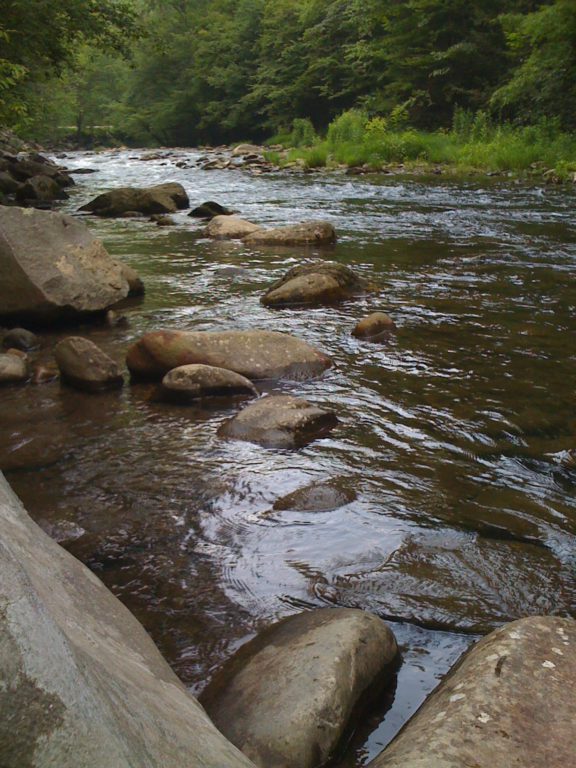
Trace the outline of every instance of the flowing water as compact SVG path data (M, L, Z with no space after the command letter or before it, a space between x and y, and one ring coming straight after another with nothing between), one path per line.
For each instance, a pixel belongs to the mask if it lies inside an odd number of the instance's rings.
M144 300L125 309L130 327L82 326L72 332L88 335L120 361L129 343L147 331L164 327L201 330L259 328L292 332L332 355L336 365L317 381L278 384L277 389L335 409L341 424L330 436L293 452L219 439L215 430L241 406L240 402L204 402L188 407L157 403L151 385L136 384L114 393L88 396L55 383L2 390L0 401L1 467L33 516L45 526L79 526L86 532L67 544L141 620L179 676L195 692L200 692L215 669L240 645L272 621L307 607L337 605L365 608L390 620L404 653L395 688L353 740L345 765L364 764L385 745L469 644L506 620L541 613L575 614L576 471L566 460L576 445L575 373L576 231L573 190L529 187L499 180L452 181L391 176L359 178L336 174L252 176L243 171L203 171L191 166L199 153L177 151L155 161L140 162L140 152L114 152L69 155L64 161L71 167L92 166L99 173L80 177L66 208L71 211L108 187L181 181L195 204L214 199L259 223L273 226L317 217L334 222L340 237L334 250L267 249L203 239L200 222L178 213L175 228L161 228L144 220L86 220L112 253L138 269L148 288ZM293 265L312 256L338 260L380 286L380 293L332 308L271 311L258 304L264 289ZM327 479L357 493L357 499L333 512L273 511L276 498ZM349 334L356 321L373 310L389 311L399 328L386 345L358 341ZM49 359L52 344L68 332L42 333L42 357Z

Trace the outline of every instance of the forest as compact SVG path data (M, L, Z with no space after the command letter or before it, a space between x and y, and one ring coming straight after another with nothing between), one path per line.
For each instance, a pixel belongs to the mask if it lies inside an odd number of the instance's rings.
M576 97L576 3L572 0L278 0L274 3L255 0L2 0L0 20L0 121L22 135L45 142L72 136L80 143L193 146L248 140L314 148L303 154L309 165L323 165L329 155L348 163L381 159L399 160L415 158L482 165L501 153L501 164L522 167L539 160L572 168L575 155Z

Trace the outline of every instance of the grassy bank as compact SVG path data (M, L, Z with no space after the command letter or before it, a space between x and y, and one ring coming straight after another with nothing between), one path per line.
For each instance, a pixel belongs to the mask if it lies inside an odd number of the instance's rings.
M509 172L547 177L555 181L574 181L576 172L576 135L561 133L553 122L518 128L508 124L495 125L484 113L473 114L457 111L451 130L428 133L405 127L399 116L369 118L360 111L352 110L343 114L330 125L324 139L315 135L312 126L303 121L296 121L291 134L273 137L270 143L280 143L289 149L284 152L269 152L268 159L280 165L298 163L310 168L343 166L354 167L366 167L376 170L391 165L403 164L407 169L440 166L457 173L482 172Z

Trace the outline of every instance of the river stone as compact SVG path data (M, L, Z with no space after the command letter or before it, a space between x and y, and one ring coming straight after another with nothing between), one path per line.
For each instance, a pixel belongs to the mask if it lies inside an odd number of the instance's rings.
M232 156L236 157L255 154L260 154L264 151L261 146L246 143L235 146L232 152Z
M165 396L170 399L184 402L207 396L230 396L242 394L257 395L258 393L252 382L239 374L226 369L205 365L192 364L179 367L168 372L163 378L162 385Z
M506 625L487 636L472 648L382 754L369 764L369 768L462 768L467 765L476 768L565 768L576 765L573 731L576 720L576 624L574 620L548 616L526 618Z
M300 488L293 492L276 500L272 508L277 511L290 510L304 512L323 512L332 511L350 503L357 498L356 492L351 489L339 487L333 480Z
M368 285L349 268L339 263L326 261L317 261L297 266L291 269L270 287L261 299L261 303L270 307L278 307L296 305L320 305L336 303L366 293Z
M110 217L117 217L124 216L129 212L137 212L141 214L172 213L177 210L189 207L189 199L182 185L178 183L167 183L145 188L118 188L100 195L89 203L81 207L80 211L89 212L99 216Z
M261 231L262 227L233 215L218 215L211 220L204 231L205 235L217 239L241 239L253 232Z
M218 216L227 216L232 215L233 212L215 201L207 201L192 210L188 215L191 217L203 219L212 219Z
M126 361L132 375L149 378L161 378L171 369L190 364L203 364L234 371L251 380L274 379L305 380L318 376L332 364L327 356L296 337L283 333L259 330L210 332L205 331L195 332L165 330L148 333L129 348Z
M122 299L128 294L129 287L119 268L110 257L101 242L94 237L82 222L62 214L15 207L1 207L0 215L0 316L25 317L37 320L47 320L102 310Z
M68 337L57 344L54 351L55 358L61 373L62 380L74 387L89 391L100 391L123 386L123 377L120 371L118 364L90 340L82 337Z
M221 732L260 768L313 768L324 765L334 753L363 697L372 688L382 686L392 678L392 664L398 652L393 633L382 620L365 612L346 609L321 609L292 616L270 627L242 648L224 667L201 696L201 702Z
M390 316L385 313L379 312L375 312L364 318L358 322L352 332L352 335L358 338L379 340L378 338L396 329L395 323Z
M26 201L35 202L53 202L57 200L66 199L69 197L55 179L48 176L34 176L19 187L16 193L16 199L20 202Z
M28 368L26 360L14 354L5 353L0 355L0 385L9 384L20 383L26 380L28 375Z
M323 409L303 399L285 395L275 395L265 397L245 408L219 428L218 436L256 443L269 448L292 448L299 447L327 434L339 423L335 413Z
M154 768L254 768L253 764L218 732L205 713L168 666L141 625L89 570L49 538L31 519L0 474L0 681L0 765L10 768Z
M284 245L288 246L311 245L328 245L336 242L336 233L333 226L329 223L324 221L311 221L279 228L265 229L247 235L243 240L248 245Z
M16 349L24 351L28 351L37 348L39 345L39 339L34 333L23 328L13 328L5 333L2 339L2 345L4 349Z
M145 287L144 283L136 270L130 266L122 262L116 262L120 269L123 277L129 285L129 296L142 296L145 292Z
M7 194L11 194L15 193L19 189L20 185L7 170L0 173L0 191Z

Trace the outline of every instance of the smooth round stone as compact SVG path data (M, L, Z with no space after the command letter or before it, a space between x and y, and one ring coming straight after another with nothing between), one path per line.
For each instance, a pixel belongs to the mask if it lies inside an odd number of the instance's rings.
M200 364L190 364L173 369L166 374L162 382L163 394L165 398L178 401L185 402L204 397L246 395L256 396L258 392L250 380L241 375L226 369Z
M82 337L69 337L58 343L54 351L55 357L62 376L63 381L77 388L90 391L99 391L123 386L123 377L120 371L118 364L90 340Z
M310 306L317 306L334 304L364 294L370 287L348 267L339 263L328 261L317 261L300 265L291 269L277 281L271 285L261 299L262 304L269 307Z
M354 337L371 340L376 340L384 334L390 333L396 329L396 325L392 319L388 314L380 312L375 312L359 321L351 333Z
M22 328L14 328L7 332L2 339L2 346L6 349L17 349L25 351L28 351L39 346L39 338L32 332Z

